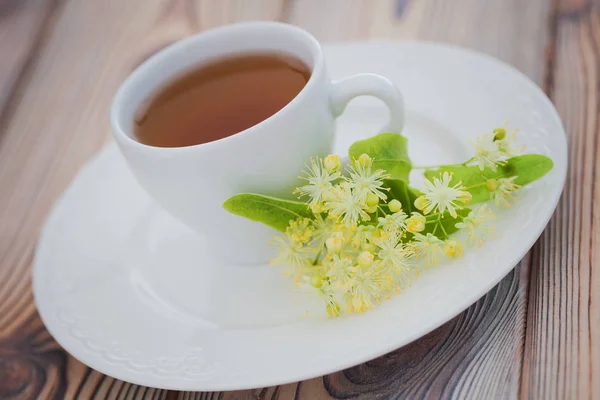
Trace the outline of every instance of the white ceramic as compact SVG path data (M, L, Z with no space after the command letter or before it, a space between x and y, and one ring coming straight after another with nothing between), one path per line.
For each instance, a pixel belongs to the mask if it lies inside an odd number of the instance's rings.
M157 202L173 215L200 233L211 242L217 254L244 264L264 263L274 255L267 242L277 232L266 226L228 213L222 207L223 202L235 194L247 192L290 196L292 189L298 185L298 174L310 156L324 156L331 152L335 129L335 120L353 97L368 94L379 98L387 104L391 113L390 124L385 128L386 119L370 134L375 134L383 128L401 133L403 122L403 103L401 95L389 80L379 75L364 73L333 82L329 77L320 45L308 32L290 25L274 22L249 22L217 28L180 41L153 56L131 74L116 94L111 110L111 120L115 139L139 182ZM303 61L311 70L311 76L305 87L288 105L268 119L235 135L205 144L180 148L161 148L144 145L133 139L132 130L135 113L155 90L183 72L208 60L235 53L268 50L288 53Z
M521 191L517 204L500 215L498 230L502 237L481 247L468 250L463 258L426 270L408 290L368 312L332 320L316 317L318 310L303 293L296 292L276 267L238 267L212 258L208 242L161 210L137 183L114 143L107 147L85 167L58 202L42 232L33 268L33 288L39 312L51 333L66 350L86 364L106 374L134 383L163 388L194 390L225 390L268 386L310 378L355 365L405 345L446 322L481 297L515 266L542 232L557 203L565 178L567 155L565 135L557 113L543 92L518 71L489 57L453 47L420 43L387 43L377 42L329 46L324 49L333 79L365 70L388 76L404 92L407 107L405 133L409 139L409 153L415 165L460 162L472 154L469 139L506 122L521 129L520 140L530 152L544 153L554 159L554 168L547 176ZM372 98L361 98L351 102L339 122L335 150L344 155L350 143L371 135L387 117L387 107ZM421 182L416 172L413 181Z

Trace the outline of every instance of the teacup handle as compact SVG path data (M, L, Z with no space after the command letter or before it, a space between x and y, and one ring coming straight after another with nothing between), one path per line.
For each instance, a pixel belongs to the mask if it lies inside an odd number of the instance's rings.
M332 82L332 104L334 115L337 117L342 114L348 103L355 97L366 95L375 97L380 99L388 106L390 113L390 120L384 131L401 133L404 125L404 103L402 95L393 83L388 79L380 75L369 73L362 73Z

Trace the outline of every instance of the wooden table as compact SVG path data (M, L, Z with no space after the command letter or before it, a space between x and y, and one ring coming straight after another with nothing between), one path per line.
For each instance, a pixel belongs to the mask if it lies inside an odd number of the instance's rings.
M600 139L600 0L133 0L0 0L0 398L169 398L194 399L461 398L600 399ZM556 104L568 132L571 167L562 199L550 224L526 258L488 294L456 318L412 344L360 366L312 380L276 387L228 393L183 393L141 387L110 378L86 367L63 351L44 328L33 301L29 274L38 233L53 203L83 164L109 139L108 106L117 87L127 74L153 52L184 36L222 24L251 19L285 20L311 31L321 42L377 38L438 40L481 50L512 64L538 83Z

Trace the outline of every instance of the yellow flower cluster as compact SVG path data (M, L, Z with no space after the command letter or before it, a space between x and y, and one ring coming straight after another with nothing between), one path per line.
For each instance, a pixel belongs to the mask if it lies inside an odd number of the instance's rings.
M474 143L475 149L475 154L472 160L482 171L487 167L495 171L498 165L504 165L508 158L518 155L523 151L523 147L513 145L516 139L517 129L510 133L506 132L506 128L495 128L493 132L482 135L476 138Z
M251 193L241 193L230 198L222 205L229 212L267 225L285 233L273 239L278 252L271 263L281 266L298 287L315 292L323 301L328 316L336 317L345 312L362 312L373 307L409 286L422 270L444 258L451 259L461 257L467 246L479 245L493 236L496 216L491 207L508 207L521 187L542 177L552 168L552 160L541 154L517 155L524 148L514 145L517 129L509 134L504 126L475 139L475 154L463 163L418 167L413 166L407 154L407 139L396 133L385 133L354 143L349 150L352 160L343 163L338 155L311 158L299 178L305 181L293 191L302 202ZM421 190L411 187L408 181L409 172L424 170L424 181Z
M514 146L516 130L509 134L503 127L475 139L475 155L464 163L450 166L435 176L428 172L421 192L412 188L403 194L389 191L390 174L374 167L374 160L365 153L344 167L339 157L334 155L311 159L301 178L307 182L293 192L306 202L312 213L312 218L299 218L291 221L284 235L275 239L278 253L272 263L282 265L297 285L316 292L323 300L328 317L337 317L343 312L361 312L369 309L410 285L422 268L438 262L441 257L456 258L463 254L466 245L481 245L495 230L495 214L486 203L474 208L470 205L477 195L476 203L485 203L488 199L497 206L508 206L520 186L515 183L517 177L504 175L502 167L523 148ZM465 186L446 170L455 171L472 185ZM394 199L392 193L404 197ZM474 172L471 164L478 167Z
M325 302L327 311L330 316L336 316L344 309L351 312L360 312L372 307L410 282L410 278L415 272L413 261L417 254L418 249L403 241L406 230L402 227L407 218L401 210L380 218L380 224L358 224L350 226L338 217L316 215L315 219L300 218L291 222L285 236L276 238L279 255L272 262L286 267L286 273L292 276L296 284L311 288L320 294ZM303 226L305 230L300 234L296 228Z
M344 312L361 312L371 308L410 285L422 265L430 265L438 261L440 256L459 257L463 251L463 244L456 238L443 240L435 235L436 224L441 224L441 216L447 214L456 219L460 205L470 202L471 196L460 184L450 185L451 175L444 173L432 181L426 180L424 193L414 203L416 210L407 215L399 199L390 199L385 183L389 176L382 170L374 170L372 158L363 154L344 170L338 155L312 159L302 177L307 183L295 190L313 212L315 218L300 218L291 221L284 236L275 238L278 252L272 263L284 266L286 274L292 277L296 285L315 291L323 299L327 313L332 318ZM465 230L473 231L482 224L483 214L470 215L465 221Z

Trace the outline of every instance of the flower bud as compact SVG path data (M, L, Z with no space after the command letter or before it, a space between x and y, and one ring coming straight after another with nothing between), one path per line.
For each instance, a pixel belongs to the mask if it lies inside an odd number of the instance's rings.
M466 191L462 191L458 198L463 204L467 204L471 202L472 198L472 196L470 192Z
M310 279L310 285L316 288L320 288L322 286L323 280L321 276L317 275L313 275Z
M417 209L422 211L422 210L426 208L427 204L427 200L425 196L419 196L414 202L414 204Z
M379 198L376 194L372 193L370 193L367 195L366 202L367 206L371 207L376 206L377 206L379 202Z
M363 153L355 162L364 167L368 167L371 164L372 160L367 154Z
M335 155L328 155L324 160L324 165L326 170L330 173L336 172L340 170L341 168L341 161L339 156Z
M375 229L372 233L371 238L369 239L372 243L372 241L376 241L381 238L382 234L384 233L383 230L377 229Z
M485 184L488 191L492 192L496 190L498 187L498 183L496 179L488 179Z
M426 220L424 216L420 214L416 213L413 213L407 222L407 226L406 230L412 233L420 232L424 230L425 228L425 224Z
M390 212L394 213L398 212L402 210L402 205L399 200L393 199L388 203L388 205Z
M376 212L378 208L378 206L376 205L372 206L368 206L366 210L368 212L366 213L372 214Z
M506 134L506 130L503 128L497 128L493 130L494 136L493 140L496 141L502 140L505 138Z

